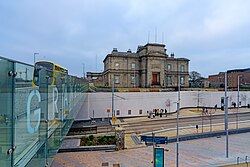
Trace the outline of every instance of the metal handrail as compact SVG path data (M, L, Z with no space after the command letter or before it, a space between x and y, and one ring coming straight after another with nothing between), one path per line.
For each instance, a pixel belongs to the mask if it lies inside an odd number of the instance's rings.
M244 161L246 160L240 157L237 157L237 165L239 165L240 161L240 159Z
M241 164L240 163L240 160L246 161L245 162L247 165L247 167L248 167L248 159L250 158L249 156L245 156L245 159L240 157L237 157L237 165Z
M154 133L158 133L167 132L169 131L176 130L175 126L174 128L171 128L159 130L154 131ZM196 125L190 125L192 126L179 127L180 130L185 129L189 129L196 128ZM212 124L212 126L220 126L225 124L223 123L215 123L217 124ZM250 122L250 120L246 120L242 121L238 121L238 123L246 123ZM146 132L141 134L139 135L148 135L152 133L150 132ZM209 124L204 124L203 127L208 127L211 125ZM236 122L228 122L228 124L236 124ZM199 127L201 126L200 124ZM248 158L250 158L249 156Z
M8 58L4 57L0 55L0 59L8 61L15 63L20 63L18 64L26 65L32 67L34 67L34 65L33 65L19 61Z

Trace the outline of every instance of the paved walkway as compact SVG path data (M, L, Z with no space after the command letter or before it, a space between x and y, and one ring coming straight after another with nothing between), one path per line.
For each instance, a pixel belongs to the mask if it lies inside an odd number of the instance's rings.
M229 164L236 164L237 157L245 158L246 155L250 156L250 133L243 133L245 134L229 135L229 158L225 158L225 137L218 138L214 137L212 138L192 140L180 142L179 147L179 165L182 167L208 167L221 166ZM63 153L59 153L55 158L52 167L100 167L103 162L108 162L110 167L114 164L120 164L121 167L148 167L153 166L151 162L153 158L153 151L152 147L145 147L143 148L131 149L114 152L97 151L91 152L83 152ZM175 166L176 162L176 143L172 143L167 145L162 145L160 146L166 148L170 151L165 152L165 166Z
M164 114L162 117L156 116L155 118L151 119L150 119L146 116L138 117L124 118L123 121L125 122L121 123L117 123L120 124L126 124L126 123L142 121L147 120L147 121L161 119L172 118L176 118L176 113L170 113L172 114L168 114L167 117ZM188 109L181 109L180 112L179 117L195 116L201 116L202 114L202 109L192 108ZM218 109L216 111L213 109L208 109L209 114L211 110L212 115L219 114L224 114L225 112L225 111ZM250 108L239 108L239 110L238 112L249 112L250 110ZM229 113L236 113L237 111L237 108L233 108L228 110Z

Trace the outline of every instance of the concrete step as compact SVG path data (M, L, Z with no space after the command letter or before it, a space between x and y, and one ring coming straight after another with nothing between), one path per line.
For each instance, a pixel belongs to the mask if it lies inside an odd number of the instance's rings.
M143 144L141 142L136 135L131 135L132 140L133 140L136 145Z

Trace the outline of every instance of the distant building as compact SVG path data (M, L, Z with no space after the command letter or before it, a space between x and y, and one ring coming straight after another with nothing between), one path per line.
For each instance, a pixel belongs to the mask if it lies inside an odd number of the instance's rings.
M202 77L198 79L193 82L194 81L189 81L189 87L192 88L209 88L210 85L209 82L208 78L204 78Z
M94 73L88 72L87 76L91 81L99 75L102 81L104 87L112 87L112 81L114 81L115 87L128 87L126 88L135 87L148 88L152 87L167 88L176 88L178 85L178 76L180 76L180 82L182 87L188 87L189 60L185 58L175 58L172 52L169 57L166 53L165 45L163 44L148 43L144 46L138 46L137 52L133 53L130 49L126 52L119 52L115 47L112 52L106 56L103 62L104 64L104 71L101 73Z
M228 70L227 73L227 84L228 88L233 88L233 89L237 88L238 84L238 75L239 77L239 85L242 87L249 87L250 85L250 68L246 68L248 69L240 69ZM220 74L214 75L210 75L209 78L210 87L217 88L222 88L226 85L224 85L225 79L225 73L223 72L218 73Z
M204 88L209 88L210 84L209 80L207 79L209 78L202 78L201 81L201 87Z

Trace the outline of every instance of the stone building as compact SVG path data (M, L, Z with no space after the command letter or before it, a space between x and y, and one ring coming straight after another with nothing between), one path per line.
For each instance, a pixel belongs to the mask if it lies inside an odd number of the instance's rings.
M185 58L175 58L172 52L169 57L166 52L165 45L163 44L149 43L143 46L138 46L137 52L133 53L130 49L126 52L121 52L114 48L112 52L106 56L103 62L104 64L104 71L100 74L102 79L103 85L105 87L111 87L113 81L116 87L137 87L148 88L152 87L167 88L176 88L178 84L178 76L180 76L180 82L182 87L188 87L189 60ZM87 73L87 78L92 79L94 73Z

